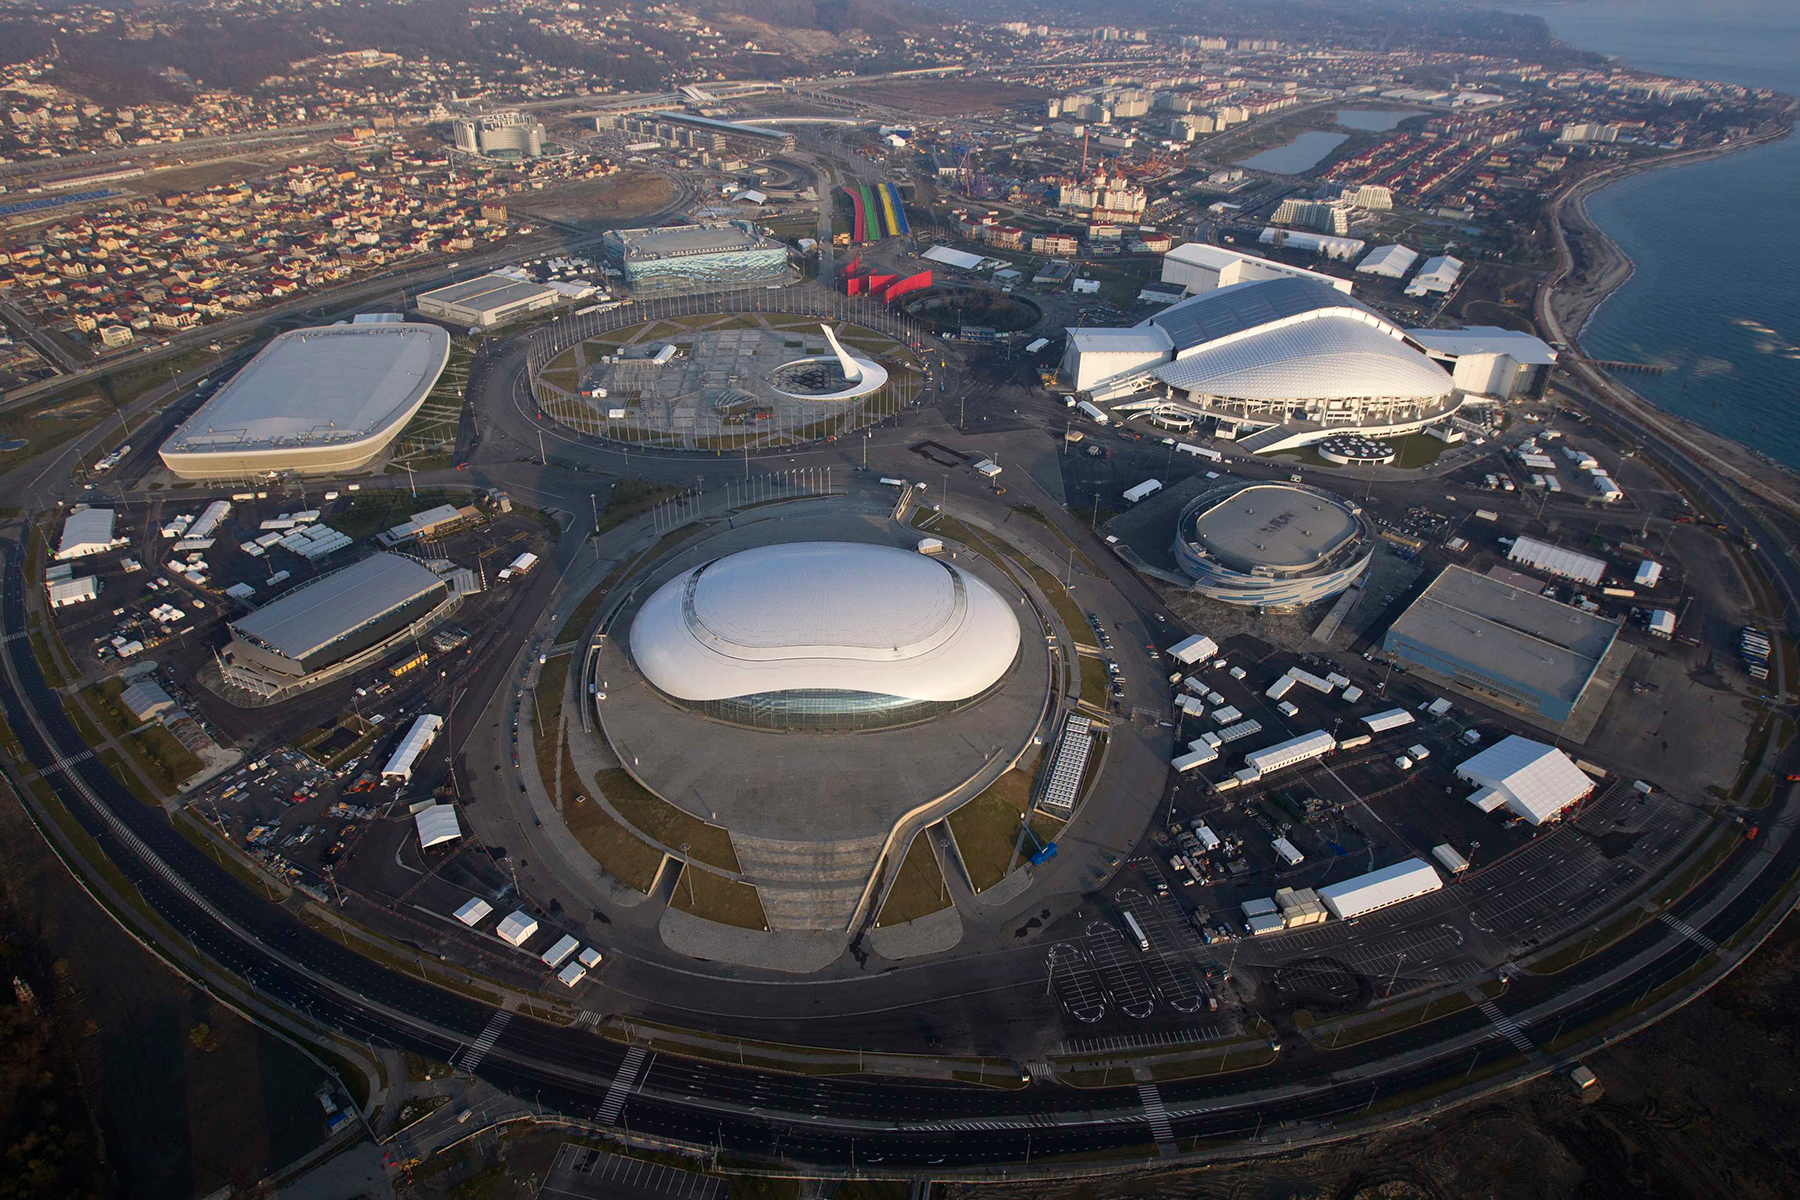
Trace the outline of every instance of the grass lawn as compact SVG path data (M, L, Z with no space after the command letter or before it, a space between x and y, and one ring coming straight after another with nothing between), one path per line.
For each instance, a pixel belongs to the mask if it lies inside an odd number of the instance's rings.
M758 893L753 886L684 866L676 882L671 903L675 909L715 922L753 930L767 930L767 921Z
M1027 572L1050 602L1067 631L1071 640L1080 645L1097 648L1095 636L1083 613L1061 582L1022 553L1014 550L1006 543L975 529L952 517L940 515L933 525L933 529L974 548L998 562L1009 561L1016 567Z
M557 794L557 776L556 771L561 743L561 714L563 695L572 656L566 654L552 658L540 668L540 677L534 692L533 738L536 760L543 787L553 796ZM571 788L579 780L564 780L564 790L559 799L567 799Z
M703 821L668 803L641 786L626 770L619 768L598 772L595 781L601 793L629 824L645 836L674 850L686 845L692 858L733 874L741 870L727 830Z
M683 492L683 488L631 479L617 481L605 507L600 510L598 531L604 533L629 520L648 512L659 503Z
M396 525L416 513L442 504L455 502L449 492L441 490L421 490L416 499L409 492L397 490L360 494L341 510L330 517L330 524L348 537L359 539Z
M1080 701L1104 712L1108 709L1107 696L1107 673L1102 660L1094 656L1082 655L1079 659L1081 670Z
M897 924L932 914L950 906L951 902L930 843L929 833L922 831L915 836L877 918L876 927Z
M203 766L202 761L188 751L170 731L159 723L150 723L135 734L120 739L120 743L140 764L152 780L169 792L174 792L180 783L198 772Z
M1066 825L1066 821L1042 810L1037 810L1030 813L1029 824L1032 832L1040 843L1047 844L1056 840Z
M607 873L624 886L648 893L653 885L664 856L662 852L635 836L594 801L565 804L562 818L570 832Z
M1465 1010L1474 1003L1464 992L1458 991L1433 998L1420 1004L1345 1026L1329 1035L1315 1034L1315 1040L1326 1049L1343 1048L1413 1028L1424 1023Z
M1016 841L1020 835L1021 815L1029 806L1032 778L1031 772L1014 769L1005 773L974 799L951 814L948 819L975 891L984 891L1004 878L1013 860Z

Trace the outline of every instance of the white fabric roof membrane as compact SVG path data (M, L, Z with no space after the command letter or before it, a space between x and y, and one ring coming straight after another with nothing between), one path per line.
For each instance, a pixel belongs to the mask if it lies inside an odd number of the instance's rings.
M1007 602L986 583L945 560L893 547L859 543L811 542L762 547L727 556L680 574L657 590L633 619L630 650L641 672L662 692L683 700L704 701L795 690L856 691L926 701L957 701L978 695L1009 670L1020 644L1019 622Z
M414 817L422 848L428 848L460 838L462 834L453 805L437 804L421 810Z
M1557 361L1556 351L1548 343L1528 333L1496 326L1477 325L1456 329L1412 329L1407 331L1410 336L1431 351L1452 356L1483 353L1505 353L1521 364L1550 365Z
M1391 904L1441 889L1442 880L1430 865L1417 858L1410 858L1353 878L1318 888L1317 893L1326 907L1341 919L1348 920Z
M1511 735L1463 763L1456 772L1466 780L1483 788L1470 800L1481 805L1483 793L1490 790L1503 799L1507 807L1533 825L1542 824L1588 794L1594 783L1560 749L1516 735Z
M1324 400L1369 397L1443 398L1453 390L1452 378L1445 371L1395 337L1346 310L1324 310L1191 351L1171 363L1154 368L1154 375L1174 388L1206 395L1253 400L1317 399Z

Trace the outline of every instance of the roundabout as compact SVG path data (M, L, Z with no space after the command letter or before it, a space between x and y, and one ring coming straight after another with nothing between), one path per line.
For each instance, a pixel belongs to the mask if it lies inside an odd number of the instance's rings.
M904 310L911 317L940 332L953 334L968 327L980 327L999 333L1021 332L1035 326L1042 317L1042 310L1034 303L1022 297L986 288L964 287L938 287L909 299Z

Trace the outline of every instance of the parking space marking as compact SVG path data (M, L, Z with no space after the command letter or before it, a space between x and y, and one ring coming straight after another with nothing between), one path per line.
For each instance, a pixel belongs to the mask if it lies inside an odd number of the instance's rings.
M1072 943L1060 943L1050 948L1046 958L1047 971L1064 1010L1076 1019L1089 1025L1097 1021L1105 1014L1105 1002L1097 976L1080 950Z
M563 1145L537 1197L565 1197L571 1200L611 1200L616 1197L666 1197L670 1200L722 1200L727 1195L725 1180L567 1143Z
M1141 954L1135 947L1128 947L1124 937L1109 925L1101 922L1090 923L1084 939L1085 947L1096 968L1102 988L1114 1005L1127 1015L1139 1019L1147 1018L1155 1010L1154 997L1149 978L1140 962L1133 956Z
M1183 1030L1131 1035L1119 1035L1111 1037L1069 1040L1059 1044L1056 1053L1060 1055L1072 1055L1136 1051L1176 1045L1189 1045L1214 1040L1223 1036L1219 1026L1208 1025Z

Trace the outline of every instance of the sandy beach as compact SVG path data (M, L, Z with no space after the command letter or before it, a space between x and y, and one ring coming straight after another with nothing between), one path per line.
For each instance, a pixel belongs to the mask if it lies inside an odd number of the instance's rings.
M1591 220L1586 202L1605 187L1643 172L1689 165L1777 141L1793 134L1791 123L1729 145L1675 154L1651 163L1623 164L1586 176L1553 200L1548 211L1555 236L1581 259L1578 270L1568 263L1546 282L1538 300L1539 323L1544 336L1579 348L1581 333L1597 308L1632 276L1634 264L1612 239ZM1691 447L1699 459L1746 489L1800 518L1800 473L1751 448L1658 408L1616 377L1608 375L1608 398L1631 411L1633 416Z

